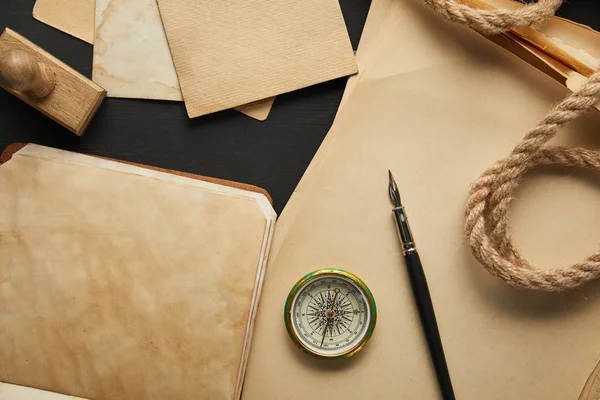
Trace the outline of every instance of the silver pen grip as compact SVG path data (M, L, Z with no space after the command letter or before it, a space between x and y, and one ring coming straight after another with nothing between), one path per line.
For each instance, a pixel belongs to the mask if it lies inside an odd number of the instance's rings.
M392 209L396 220L398 232L402 245L402 250L404 255L407 255L416 252L416 248L408 220L406 215L404 206L399 206Z

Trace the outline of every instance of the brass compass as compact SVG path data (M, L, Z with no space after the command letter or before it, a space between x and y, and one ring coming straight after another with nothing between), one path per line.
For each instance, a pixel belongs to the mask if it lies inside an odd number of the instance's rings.
M349 357L362 349L372 335L376 323L377 313L375 302L372 294L364 282L354 275L346 271L338 269L322 269L308 274L298 281L289 293L285 306L284 318L287 330L294 343L306 352L317 357L329 359L336 359Z

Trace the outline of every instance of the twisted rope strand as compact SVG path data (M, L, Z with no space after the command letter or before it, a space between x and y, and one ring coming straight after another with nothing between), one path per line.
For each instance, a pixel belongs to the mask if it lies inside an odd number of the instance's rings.
M562 0L540 0L536 3L527 5L517 10L511 10L499 9L491 11L475 9L471 7L460 3L455 0L424 0L426 4L436 11L449 21L465 24L477 31L487 35L494 35L508 30L514 28L526 27L540 23L553 16L562 3Z
M508 156L488 168L471 187L467 203L465 229L470 247L474 255L490 273L517 287L545 291L559 291L577 287L589 281L600 277L600 250L583 261L570 267L556 270L547 270L533 266L521 256L512 243L508 230L510 215L510 207L514 193L526 172L541 165L553 165L584 168L600 173L600 152L579 148L570 148L555 146L545 146L561 127L577 118L600 100L600 70L592 75L584 86L553 107L545 118L522 139ZM454 0L423 0L448 20L465 24L484 34L496 34L513 28L529 26L543 21L552 16L563 0L540 0L535 4L528 5L516 11L502 10L488 11L475 9L458 3Z

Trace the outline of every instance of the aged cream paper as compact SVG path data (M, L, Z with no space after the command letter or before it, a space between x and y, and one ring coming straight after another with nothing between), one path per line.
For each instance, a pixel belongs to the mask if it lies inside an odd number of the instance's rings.
M356 59L359 70L357 74L349 77L338 111L340 111L352 92L353 89L358 82L362 73L367 67L369 51L377 47L373 43L377 38L382 25L386 19L389 11L395 0L372 0L368 15L363 29L359 45L356 54Z
M359 70L358 74L349 77L346 86L336 117L340 115L347 100L358 82L368 63L370 51L377 47L376 41L380 29L387 17L388 13L395 0L372 0L371 4L356 54L356 59ZM277 230L270 254L274 255L278 250L283 239L301 207L304 192L313 180L310 176L317 173L320 164L327 152L327 148L333 140L334 135L328 134L325 138L294 191L294 195L289 200L277 221Z
M0 274L0 381L95 399L239 399L275 216L266 196L261 194L115 162L28 144L0 168L0 210Z
M555 16L543 24L534 28L518 28L502 35L511 41L516 54L527 62L551 76L573 91L578 90L589 76L600 67L600 33L586 26ZM490 8L517 9L523 7L522 3L510 0L468 0L467 2L479 8ZM595 107L600 111L600 103ZM497 37L492 37L497 41Z
M37 0L33 14L36 19L90 43L94 43L96 18L97 41L94 52L93 80L108 91L108 97L142 98L148 99L182 101L182 96L155 0ZM236 108L241 112L260 121L267 119L275 98L269 98Z
M155 0L96 0L96 22L93 65L93 80L106 89L108 97L143 98L148 99L182 101L183 100L159 13Z
M161 100L183 101L182 95L165 34L156 0L96 0L96 29L94 51L93 80L107 90L109 97L138 98ZM258 120L265 120L270 112L274 97L238 107L237 110Z
M276 234L280 247L270 260L244 391L244 400L280 398L282 392L288 399L373 398L436 399L440 397L400 252L387 191L387 169L394 171L410 218L427 274L457 398L466 399L577 398L600 351L596 335L600 327L600 298L597 281L577 291L545 295L514 290L490 275L474 260L463 238L463 213L468 187L487 166L508 153L521 137L543 117L551 103L565 97L567 89L468 29L447 24L417 1L398 0L380 33L377 52L336 121L318 170L312 170L302 190L299 211L282 239ZM316 360L298 351L287 336L281 314L288 291L297 280L311 270L334 266L356 272L370 287L378 304L378 324L371 342L356 357L336 363ZM517 195L513 218L513 237L527 259L550 268L569 265L596 250L600 222L598 178L574 171L544 170L529 176ZM565 144L600 149L597 133L600 116L594 113L566 128L557 140Z
M311 0L300 2L288 0L278 0L246 2L238 0L224 2L180 0L159 0L158 3L188 113L191 118L230 108L355 73L357 69L352 49L338 1L334 0Z
M517 55L546 74L552 77L571 90L577 90L585 81L585 77L569 68L515 36L509 35L505 37L496 36L488 38ZM600 33L590 28L559 17L552 17L543 28L537 27L547 36L575 50L574 54L583 55L586 60L590 57L600 57ZM380 29L383 25L394 0L373 0L363 31L356 57L359 68L359 73L349 78L338 111L338 115L367 67L370 60L369 56L370 52L378 48L376 40ZM300 206L302 195L296 195L289 200L278 219L277 226L278 231L272 249L272 255L279 249L280 239L286 237L285 233ZM327 147L332 140L332 135L328 135L325 139L295 190L295 193L306 191L305 187L311 180L308 176L316 172ZM497 7L512 8L522 6L510 0L476 0L491 4ZM600 104L595 107L600 110Z
M534 43L542 49L567 65L573 65L578 72L589 74L600 67L600 34L589 27L555 16L543 24L534 28L521 28L512 30L517 36L530 43ZM496 8L511 9L518 9L524 6L521 2L510 0L467 0Z

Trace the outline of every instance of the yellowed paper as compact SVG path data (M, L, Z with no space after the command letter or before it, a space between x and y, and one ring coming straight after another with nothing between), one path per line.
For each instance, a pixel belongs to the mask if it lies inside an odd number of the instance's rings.
M429 282L457 399L576 399L597 357L600 308L599 282L569 293L546 295L517 291L490 275L474 260L463 238L463 212L469 186L483 170L508 152L546 113L550 105L568 94L564 87L468 29L447 24L417 1L398 0L379 37L379 48L332 129L330 144L309 184L305 184L299 211L270 261L244 389L244 400L277 398L284 392L287 399L371 398L376 399L440 399L440 395L402 259L387 191L387 169L393 170L408 211ZM333 266L347 269L361 277L370 286L378 305L378 325L368 346L353 358L334 363L315 359L299 351L288 338L281 313L288 292L296 280L311 270ZM514 240L527 259L550 268L565 266L597 250L600 193L594 179L574 171L545 171L529 176L517 195L512 217ZM560 133L559 143L600 149L597 132L600 116L592 112Z
M600 67L600 32L595 31L589 27L558 17L554 16L540 26L514 29L498 36L490 37L491 40L515 53L525 61L551 76L573 91L579 89L589 76ZM524 6L521 2L510 0L464 0L463 2L476 8L489 9L498 8L512 10L518 9ZM595 107L600 110L600 104Z
M543 51L577 72L589 77L600 65L600 34L586 26L557 17L551 17L547 22L535 27L514 28L510 31L521 39ZM525 7L521 2L510 0L465 0L463 2L476 8L491 9L499 8L513 10Z
M349 77L340 105L339 112L349 97L353 89L358 82L361 75L367 66L369 51L377 46L372 44L376 39L381 28L395 0L372 0L371 5L363 30L358 48L356 54L357 63L359 70L358 74Z
M600 395L600 362L597 362L589 376L583 389L582 392L578 398L578 400L597 400Z
M138 0L134 1L112 0L96 0L96 22L92 80L107 90L107 97L138 98L161 100L183 101L181 92L161 20L156 0Z
M357 69L352 49L338 1L334 0L312 0L300 2L288 0L280 0L245 2L238 0L225 2L178 0L159 0L158 3L188 113L191 118L230 108L355 73Z
M94 42L94 22L95 0L37 0L34 7L33 14L34 18L91 44Z
M272 108L275 98L276 97L272 97L265 99L261 100L241 106L235 107L236 110L246 115L258 120L262 121L266 120Z
M183 101L181 92L165 34L156 0L140 0L133 2L124 2L120 0L96 0L96 30L94 51L93 80L108 91L108 97L139 98L160 100ZM274 98L270 98L235 108L240 112L259 120L265 120L270 112Z
M0 400L85 400L85 399L77 397L59 394L40 390L26 387L8 384L0 382Z
M97 19L98 41L94 49L94 61L93 80L107 90L109 97L142 98L148 99L182 101L182 96L155 0L130 1L116 0L43 0L37 0L33 14L36 19L89 43L94 43L95 29L95 14ZM268 98L238 108L238 111L258 120L264 121L269 115L274 99Z
M0 217L0 381L95 399L238 399L240 394L275 216L265 195L120 163L28 144L0 168L0 208L6 211Z
M387 17L394 0L373 0L365 23L358 48L356 54L356 58L359 70L358 74L349 77L346 86L337 114L339 116L346 102L367 66L369 61L369 55L377 46L378 42L376 42L379 32ZM301 207L303 193L312 180L311 175L317 173L320 164L327 152L327 148L333 140L333 135L327 135L322 143L299 183L295 189L294 194L289 200L277 221L277 234L273 243L271 253L273 255L277 252L283 239Z
M600 59L600 32L596 31L589 27L560 17L554 17L544 26L543 31L545 35L553 39L558 39L566 45L583 52L595 59L597 59L588 64L592 67L599 66L598 59Z
M513 34L492 38L492 40L507 40L513 45L519 50L514 52L522 59L559 82L572 91L576 91L584 85L588 78L573 70L519 37ZM500 44L507 49L506 41ZM600 103L595 105L596 109L600 110Z

